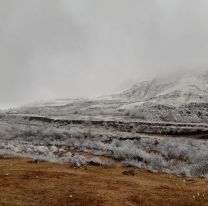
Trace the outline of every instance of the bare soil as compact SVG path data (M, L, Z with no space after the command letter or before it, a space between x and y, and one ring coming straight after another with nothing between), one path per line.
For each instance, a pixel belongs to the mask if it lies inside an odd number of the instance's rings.
M29 163L28 159L20 158L0 158L0 205L13 206L98 206L183 206L208 206L208 182L204 179L180 177L173 175L159 173L155 174L144 170L119 166L111 168L106 168L91 166L81 169L75 169L71 166L67 164L57 164L45 162Z

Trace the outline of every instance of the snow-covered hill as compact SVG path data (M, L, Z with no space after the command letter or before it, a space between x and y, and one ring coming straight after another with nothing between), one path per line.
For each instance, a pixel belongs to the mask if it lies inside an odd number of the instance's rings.
M208 72L204 72L202 73L198 73L166 78L157 78L151 81L146 81L135 84L130 89L114 94L108 96L90 99L78 99L74 100L70 99L65 99L45 102L41 102L23 107L16 110L17 113L23 113L50 116L55 116L71 118L81 118L85 117L98 118L111 118L125 119L132 118L140 120L151 121L192 122L208 122Z
M151 81L147 81L136 84L130 89L123 92L119 95L120 97L127 98L132 101L136 101L151 102L172 105L180 105L185 103L202 102L208 102L208 91L207 93L208 85L208 72L203 73L188 75L184 75L179 77L155 79Z
M123 92L119 96L122 98L128 98L130 101L129 105L128 103L119 108L120 111L126 112L126 114L132 117L152 121L166 121L189 122L208 122L208 72L197 74L185 75L178 77L162 79L155 79L151 81L147 82L142 82L133 86L132 88Z

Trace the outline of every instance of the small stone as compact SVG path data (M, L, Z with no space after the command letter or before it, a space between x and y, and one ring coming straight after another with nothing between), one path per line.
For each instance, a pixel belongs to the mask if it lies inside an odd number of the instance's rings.
M135 176L135 171L133 170L127 170L129 171L125 171L121 174L125 175L130 176Z
M39 160L35 159L31 160L29 160L28 163L35 164L39 163Z
M186 181L191 182L195 181L191 178L186 178Z

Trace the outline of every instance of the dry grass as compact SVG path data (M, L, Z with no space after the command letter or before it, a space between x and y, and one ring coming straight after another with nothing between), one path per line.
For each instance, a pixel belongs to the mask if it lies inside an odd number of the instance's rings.
M66 164L54 164L46 162L42 162L37 164L29 164L25 158L0 158L0 205L14 206L37 206L65 206L69 205L76 206L80 205L93 206L115 206L127 205L132 206L136 205L141 206L195 206L208 205L208 184L206 180L194 178L194 180L167 174L154 174L147 171L133 168L127 168L120 166L114 168L90 167L86 169L74 169ZM135 170L135 176L128 176L121 174L126 170L131 170Z

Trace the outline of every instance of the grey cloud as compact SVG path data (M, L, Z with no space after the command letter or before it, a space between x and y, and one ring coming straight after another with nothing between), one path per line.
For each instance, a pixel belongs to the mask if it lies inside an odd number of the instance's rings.
M4 106L17 105L41 99L101 95L118 90L123 83L131 81L142 80L182 70L188 72L192 70L207 66L208 61L207 57L208 49L207 37L208 33L208 4L206 0L197 1L193 0L118 0L34 0L0 0L0 105Z

